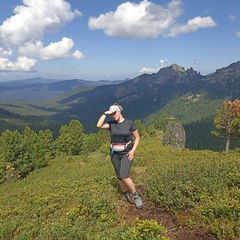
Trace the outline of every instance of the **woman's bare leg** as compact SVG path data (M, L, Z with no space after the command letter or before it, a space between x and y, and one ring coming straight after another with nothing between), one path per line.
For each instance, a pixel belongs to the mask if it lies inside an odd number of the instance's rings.
M119 181L120 187L122 191L123 192L127 192L127 191L132 194L136 193L136 188L134 183L130 177L126 178L124 178L120 180Z

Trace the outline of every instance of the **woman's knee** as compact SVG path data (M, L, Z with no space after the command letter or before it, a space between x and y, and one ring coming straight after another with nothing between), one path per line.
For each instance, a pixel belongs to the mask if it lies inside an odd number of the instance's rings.
M126 177L119 177L118 179L121 181L125 182L129 177L128 176Z

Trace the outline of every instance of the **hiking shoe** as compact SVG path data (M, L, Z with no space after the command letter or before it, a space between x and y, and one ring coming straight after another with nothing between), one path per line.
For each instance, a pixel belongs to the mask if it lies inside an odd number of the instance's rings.
M123 200L127 202L131 203L131 200L128 192L125 192L121 194L119 198L119 200Z
M139 210L143 208L143 203L140 197L137 193L135 193L132 198L133 198L133 200L137 209L139 209Z

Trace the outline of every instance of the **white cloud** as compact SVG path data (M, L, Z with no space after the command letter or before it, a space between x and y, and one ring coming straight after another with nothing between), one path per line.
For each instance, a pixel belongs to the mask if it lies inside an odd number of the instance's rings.
M143 73L155 73L159 71L159 68L149 68L145 67L143 68L138 72Z
M37 43L29 43L25 44L25 46L19 48L19 53L20 55L24 55L30 57L38 57L43 60L48 60L65 58L70 56L71 55L77 59L81 59L85 56L78 50L77 50L72 54L70 54L70 51L74 45L74 43L72 39L64 37L61 41L52 43L45 47L43 47L43 43L40 41L35 42Z
M237 33L236 31L236 35L239 39L240 37L240 31L238 31Z
M77 50L71 55L77 59L81 59L85 57L83 53L78 50Z
M9 71L22 69L24 71L30 71L37 61L36 59L41 59L45 60L63 58L72 56L70 51L74 45L74 43L72 39L65 37L60 41L53 42L44 48L42 40L47 33L54 33L78 16L82 15L78 10L72 11L69 3L64 0L53 0L55 1L43 0L38 1L34 0L23 0L23 5L17 6L14 10L15 15L5 20L0 27L0 55L14 55L17 59L14 61L4 58L0 59L3 64L0 68ZM27 61L25 65L21 62L24 58Z
M13 54L13 51L10 49L5 49L0 47L0 55L2 55L9 56Z
M157 38L160 34L167 37L174 37L181 33L185 33L195 31L201 28L212 27L216 25L216 24L211 17L197 17L188 21L186 25L181 25L176 22L178 17L183 14L182 4L182 0L172 0L165 9L162 5L158 5L147 0L143 0L138 4L126 2L118 6L115 12L110 11L109 13L99 15L99 17L91 17L88 24L90 29L94 30L98 29L102 29L106 35L110 36L114 36L132 39ZM177 29L180 27L180 30Z
M23 45L25 46L19 47L18 52L19 55L22 55L30 57L35 57L35 58L39 57L39 54L41 50L43 47L43 43L41 41L38 41L34 42L28 42Z
M170 32L166 35L169 37L175 37L180 34L183 33L193 32L196 31L201 28L215 27L217 25L216 22L214 22L212 18L208 16L209 17L196 17L188 21L187 24L183 25L177 24L173 26L170 30Z
M71 21L76 16L82 14L76 11L72 12L70 8L70 4L62 0L46 1L48 0L35 1L37 0L23 0L24 5L17 6L14 10L15 15L5 20L0 27L0 43L9 46L19 46L27 42L32 42L37 40L41 40L46 33L56 32L59 28L65 25L66 23Z
M115 36L134 39L153 38L157 38L159 34L161 34L167 29L174 23L174 18L179 16L181 13L181 4L182 4L180 0L173 0L170 5L168 9L156 4L152 3L147 0L144 0L138 4L126 2L118 6L115 12L109 12L105 14L101 14L98 18L91 17L89 20L89 28L94 30L95 29L103 29L106 35L111 36Z
M168 61L166 59L162 59L158 62L160 63L160 68L163 68L164 66L164 64Z
M161 67L162 69L167 61L166 59L162 59L159 61L160 67L160 68L151 68L145 67L143 68L138 72L143 73L147 73L149 74L158 72L160 70Z
M3 71L30 71L35 64L36 64L36 60L34 59L29 58L25 57L19 57L15 62L8 60L10 59L4 58L0 58L0 70Z
M52 59L58 59L62 58L69 57L69 52L74 45L74 44L73 40L65 37L61 40L63 41L52 43L46 47L41 49L40 51L40 55L41 59L47 60Z

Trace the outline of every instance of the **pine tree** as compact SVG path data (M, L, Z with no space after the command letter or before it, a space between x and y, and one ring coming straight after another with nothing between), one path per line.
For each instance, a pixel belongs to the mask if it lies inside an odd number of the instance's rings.
M224 101L220 109L216 110L217 114L215 118L214 119L214 123L217 129L217 131L210 132L214 135L225 139L226 143L225 151L228 153L231 139L238 139L240 135L239 133L240 127L239 119L240 117L240 100L236 99L235 101Z
M60 128L60 134L58 138L56 140L56 153L59 155L78 155L80 154L82 150L84 134L83 131L83 125L77 120L72 120L69 125L70 126L65 125Z

